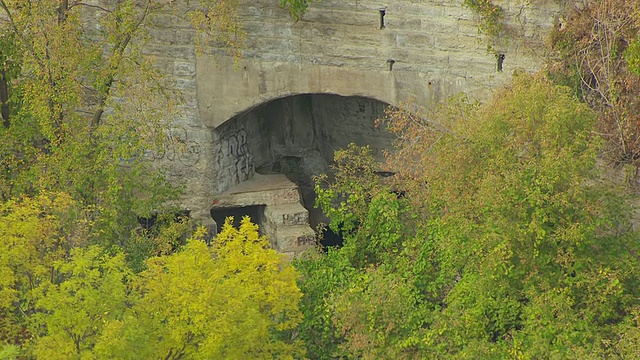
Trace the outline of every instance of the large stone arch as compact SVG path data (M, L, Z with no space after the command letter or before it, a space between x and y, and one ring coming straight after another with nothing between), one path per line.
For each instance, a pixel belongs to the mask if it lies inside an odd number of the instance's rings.
M227 215L249 214L272 239L274 247L285 252L299 252L313 243L313 228L328 221L322 212L314 208L315 198L313 176L330 172L334 151L351 143L359 145L369 145L382 161L382 151L390 146L394 136L376 125L376 119L384 117L384 109L390 104L373 98L361 96L346 96L322 93L292 95L268 101L238 114L212 130L216 143L213 157L215 185L212 216L217 223L221 222Z
M384 108L391 104L371 97L361 96L347 96L323 93L308 93L282 97L265 102L243 111L212 129L214 144L212 164L215 174L214 194L219 194L240 183L249 180L255 174L283 173L300 185L310 186L310 176L326 172L333 160L333 152L352 143L362 146L369 145L382 161L382 151L390 147L393 136L375 124L376 119L384 117ZM289 172L288 168L296 165L291 162L299 162L306 179Z
M180 91L185 102L179 106L181 114L173 120L177 131L171 136L187 144L170 157L168 152L158 164L166 168L171 180L186 187L180 203L183 208L191 210L192 216L207 220L212 200L234 185L219 177L218 153L229 144L217 131L236 116L247 113L264 103L297 94L335 94L345 96L362 96L395 105L407 99L427 108L450 95L463 91L475 99L489 96L491 89L504 83L517 67L533 72L544 64L543 41L561 13L562 3L504 0L498 1L505 11L505 29L509 34L509 41L493 49L503 55L503 71L497 71L495 54L487 52L486 38L478 32L478 17L459 0L428 1L400 0L387 3L360 1L326 0L314 2L300 21L293 22L286 8L280 7L278 0L244 1L239 8L240 25L246 32L247 41L242 51L243 60L236 64L227 55L220 43L209 43L197 51L193 43L196 36L185 13L190 7L185 1L179 11L155 15L150 40L141 51L156 58L159 66L167 72L166 81ZM380 10L385 7L385 27L380 26ZM244 150L230 141L231 147L240 153Z
M230 58L218 58L203 56L197 61L197 89L199 110L202 121L211 128L217 128L225 122L262 104L281 98L303 94L331 94L343 96L357 96L373 99L396 106L401 100L410 96L406 91L398 90L399 82L394 72L389 70L376 70L347 67L281 62L269 62L252 59L245 59L235 63ZM413 95L422 97L419 91Z

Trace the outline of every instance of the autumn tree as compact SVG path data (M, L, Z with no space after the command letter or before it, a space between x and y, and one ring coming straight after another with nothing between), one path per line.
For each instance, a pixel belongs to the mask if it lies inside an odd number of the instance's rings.
M136 231L138 217L165 209L166 200L176 197L178 189L168 184L160 172L149 167L141 158L142 151L167 145L165 131L181 97L167 86L152 57L144 55L141 49L145 42L145 32L152 26L154 13L173 10L177 4L165 1L116 1L97 4L77 1L57 0L34 1L0 0L0 199L0 247L2 251L2 293L0 342L20 344L30 336L26 326L35 314L50 311L36 305L28 295L42 284L56 284L67 277L56 262L67 261L74 248L98 244L115 254L124 250L129 263L142 264L147 256L166 252L167 244L157 241L174 241L176 237L162 230L159 236L147 236ZM243 32L237 25L236 1L202 1L188 14L202 39L222 42L237 56ZM89 11L100 13L94 27L84 26Z
M300 326L313 358L338 356L358 358L519 358L631 356L635 352L632 339L638 339L637 314L640 298L637 275L639 268L637 236L630 226L628 193L608 182L596 164L603 142L594 132L595 114L573 96L569 88L556 86L540 76L520 75L485 106L457 97L430 113L418 115L403 108L388 110L386 124L397 137L395 148L388 155L388 170L396 172L390 181L369 177L365 152L353 148L338 156L337 174L319 189L319 199L338 223L356 224L346 232L344 247L298 261L305 319ZM403 190L400 198L390 191Z
M1 179L0 198L5 200L12 197L37 194L41 190L64 191L92 209L96 232L114 244L122 246L135 219L135 214L145 214L176 194L160 175L144 164L140 155L142 151L165 145L165 130L175 111L177 95L163 82L163 76L154 66L152 57L143 55L144 34L155 14L174 6L172 2L158 1L119 1L102 5L92 5L82 2L52 0L32 2L2 0L0 4L2 12L2 84L3 123L1 147L3 175ZM236 16L234 2L202 0L202 9L190 12L195 28L213 41L223 41L235 55L242 43L232 42L230 38L242 39ZM89 10L100 12L96 31L83 25L83 18Z
M449 106L452 111L432 114L427 122L404 112L391 113L391 130L399 135L400 150L392 156L390 164L406 162L418 153L424 167L408 167L399 174L408 192L417 194L415 206L432 219L430 230L440 275L445 281L441 290L443 308L431 320L425 335L429 349L453 356L484 357L494 354L515 357L546 357L556 354L563 357L583 357L612 350L611 344L623 338L624 333L617 327L629 320L638 303L636 270L638 266L636 235L630 228L625 193L601 178L596 162L602 142L593 132L595 117L588 107L577 102L568 89L554 86L544 78L519 75L511 85L496 94L491 105L477 108L458 101ZM426 141L415 141L418 135Z
M298 304L302 295L296 284L296 271L281 254L270 248L270 241L259 235L257 226L245 217L237 230L229 219L211 247L204 242L205 229L201 227L179 252L147 260L147 270L136 274L131 270L122 252L114 253L98 246L74 247L44 264L24 257L35 252L27 248L45 242L37 230L50 229L46 234L52 238L61 233L60 220L52 217L40 228L34 220L42 206L66 207L68 199L62 198L58 204L42 198L33 204L33 212L26 212L26 206L17 207L10 216L0 219L0 234L17 240L20 235L34 240L2 253L0 265L1 280L0 295L4 337L11 336L26 336L18 342L23 347L3 346L4 353L37 358L65 359L78 357L103 359L122 358L205 358L243 359L248 358L299 358L304 356L303 344L291 334L301 320ZM11 318L14 308L29 315L22 326ZM22 217L24 222L11 230L7 225L8 221L19 222ZM26 290L14 284L28 282Z
M105 343L97 349L107 358L120 357L177 359L183 357L209 359L215 358L236 359L294 358L303 354L300 341L285 336L285 331L295 328L300 321L298 304L301 294L296 284L296 273L292 266L284 262L283 256L271 249L268 240L258 235L258 229L246 216L238 229L234 228L230 217L210 248L202 241L193 240L179 252L172 255L150 259L147 270L141 273L134 283L137 298L129 315L120 323L114 323L105 337Z
M605 153L610 163L617 165L630 165L633 169L633 177L637 176L638 161L640 160L640 139L638 135L640 101L637 96L640 89L640 73L637 68L640 58L638 43L640 36L640 7L636 0L604 0L600 1L585 1L583 5L570 8L566 16L551 35L551 45L555 55L549 61L548 72L551 79L558 83L571 86L579 97L598 113L597 131L607 141Z
M78 208L69 195L58 193L46 193L34 198L27 198L20 201L12 200L0 204L0 342L5 343L21 343L30 337L26 329L29 317L36 312L34 303L29 294L44 283L57 283L60 279L60 274L56 266L57 262L67 259L72 248L85 244L87 223L83 221Z
M298 306L301 294L295 283L296 273L281 255L270 249L269 242L258 234L257 227L245 219L237 230L228 223L210 248L202 241L203 229L179 252L147 260L147 270L137 275L131 271L121 250L114 253L96 246L81 247L87 233L70 231L78 220L77 207L67 194L42 194L39 198L6 202L0 209L0 280L0 310L2 325L0 334L4 343L22 344L22 347L3 345L0 353L7 357L30 356L37 358L71 358L76 356L97 358L150 357L177 358L182 356L212 358L300 358L304 352L299 341L292 335L300 319Z
M43 282L30 294L37 312L30 318L31 339L27 346L28 354L36 358L59 359L67 359L76 357L85 358L90 357L105 328L112 322L122 318L128 306L127 298L128 292L127 282L132 274L127 267L124 254L111 255L96 245L85 248L72 248L68 261L56 261L52 270L56 272L57 280Z

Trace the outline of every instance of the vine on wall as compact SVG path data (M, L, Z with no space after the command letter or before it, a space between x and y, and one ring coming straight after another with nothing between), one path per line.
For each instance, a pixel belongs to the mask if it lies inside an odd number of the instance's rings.
M480 17L482 21L479 27L479 31L482 33L492 37L499 35L502 29L502 21L504 17L504 11L501 6L493 4L491 0L465 0L464 5L473 10Z
M501 38L503 30L504 10L501 6L493 4L492 0L465 0L464 5L474 11L481 21L478 27L478 31L486 36L488 41L488 51L495 53L494 46L500 42L503 42L507 39Z
M280 5L288 8L292 17L296 22L300 20L305 13L312 2L317 0L280 0Z

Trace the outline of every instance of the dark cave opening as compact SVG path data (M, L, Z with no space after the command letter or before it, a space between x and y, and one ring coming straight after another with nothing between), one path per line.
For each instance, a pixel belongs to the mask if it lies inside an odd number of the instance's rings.
M232 225L237 228L240 226L240 222L245 216L249 216L252 222L260 226L260 234L263 235L262 231L263 215L265 206L256 205L254 206L228 207L214 208L210 209L211 216L217 224L217 232L220 232L228 217L233 217Z
M191 214L191 210L180 210L170 213L160 214L156 212L152 213L146 217L138 216L137 221L141 229L148 231L152 229L158 220L159 216L164 217L165 220L169 220L177 222L181 222L185 219L190 218Z
M335 150L346 148L351 143L370 146L377 160L383 161L383 150L389 148L394 137L385 130L376 126L376 120L384 117L384 111L388 104L377 100L358 96L350 97L327 94L304 94L277 99L260 105L229 120L214 131L214 136L221 145L216 154L217 177L220 181L217 192L222 193L231 187L252 178L254 174L268 175L273 174L283 174L299 187L302 203L309 213L309 224L316 232L323 228L321 244L325 246L341 246L342 236L321 225L330 222L323 212L315 207L314 176L330 172ZM218 213L214 219L219 225L223 217Z
M329 248L338 248L342 247L344 242L344 238L341 232L337 233L332 230L328 227L326 227L318 234L320 241L320 245L325 253Z

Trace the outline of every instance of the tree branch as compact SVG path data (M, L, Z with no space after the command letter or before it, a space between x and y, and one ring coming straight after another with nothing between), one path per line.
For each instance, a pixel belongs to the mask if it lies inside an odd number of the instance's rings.
M116 46L109 65L110 71L105 82L105 87L104 92L99 95L98 102L98 107L94 114L93 118L91 122L91 127L95 128L100 125L102 117L104 112L107 99L110 94L115 78L117 71L124 56L124 53L128 46L134 34L141 26L149 13L151 1L149 0L142 14L134 26Z
M7 14L8 20L14 33L19 37L20 37L22 41L34 57L37 63L42 67L44 67L43 61L38 55L37 51L33 47L33 46L23 35L18 28L10 11L4 0L0 0L0 6L5 12Z
M99 5L85 3L83 2L77 1L75 2L69 6L69 10L70 9L76 6L83 6L92 8L96 8L102 11L109 13L113 12L112 11Z
M65 22L67 17L67 12L69 9L69 4L68 0L62 0L60 5L58 9L58 24L61 24Z
M3 120L3 126L7 129L10 125L10 116L8 102L8 83L5 69L1 69L0 72L0 114Z

